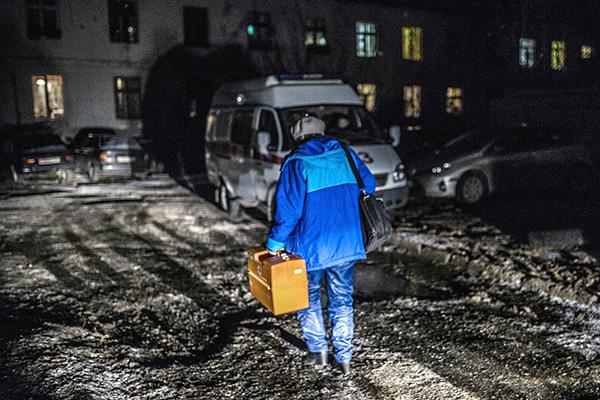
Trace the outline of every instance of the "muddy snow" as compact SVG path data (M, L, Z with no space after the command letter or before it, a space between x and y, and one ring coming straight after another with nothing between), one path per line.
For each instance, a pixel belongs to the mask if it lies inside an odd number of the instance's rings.
M598 308L528 290L522 286L501 285L483 274L478 277L459 264L435 264L421 257L405 255L393 243L357 268L356 328L353 375L343 378L333 366L319 369L302 367L301 360L305 350L295 316L272 317L249 296L245 272L245 250L263 241L267 230L265 221L250 216L233 223L219 209L164 178L140 182L81 185L75 189L5 194L0 202L0 398L5 399L206 399L279 399L600 399L600 312ZM428 244L431 237L417 227L415 211L408 209L395 234ZM420 216L420 220L438 218L451 225L451 216ZM490 258L498 248L482 242ZM471 226L483 235L491 228ZM501 254L503 262L511 255Z

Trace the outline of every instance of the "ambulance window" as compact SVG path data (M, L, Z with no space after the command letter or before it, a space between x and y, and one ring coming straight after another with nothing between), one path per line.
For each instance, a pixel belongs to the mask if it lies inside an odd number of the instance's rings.
M278 134L277 126L274 113L268 110L263 110L260 115L258 132L264 131L270 133L270 139L269 150L277 150L279 141Z
M224 111L220 111L217 116L216 125L215 129L216 133L215 142L228 142L230 137L229 130L231 123L232 112Z
M244 147L250 147L251 140L252 136L252 130L253 110L241 110L235 112L233 118L231 129L231 141L236 144L240 145Z

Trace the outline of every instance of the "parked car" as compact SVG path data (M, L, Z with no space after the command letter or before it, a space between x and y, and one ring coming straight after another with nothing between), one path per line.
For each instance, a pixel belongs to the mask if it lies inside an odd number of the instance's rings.
M80 148L84 146L85 142L91 137L97 135L109 136L110 135L116 135L115 130L111 128L101 127L86 127L80 129L70 142L68 146L72 149Z
M507 128L490 131L474 131L461 135L447 143L427 157L415 161L408 167L409 177L416 189L428 197L455 198L462 203L472 204L481 201L487 194L503 191L551 189L567 188L574 191L584 191L594 188L597 178L597 167L593 160L593 155L586 146L575 142L569 132L544 128Z
M95 182L105 177L130 177L136 175L143 176L147 173L147 158L137 140L131 136L116 133L114 130L106 128L86 128L79 131L71 143L73 153L78 171L86 175L91 181Z
M3 131L2 148L4 163L8 168L11 179L15 182L20 182L36 180L54 180L62 184L69 184L73 182L74 172L73 157L60 137L50 126L43 124L24 124L26 125L5 127Z
M327 125L326 133L349 143L362 159L374 175L377 183L377 196L381 197L389 210L395 210L406 205L408 197L408 186L401 160L375 123L352 88L339 79L329 79L316 76L280 76L225 84L215 94L208 117L206 135L206 160L209 180L217 187L216 200L224 210L228 210L239 205L264 207L268 218L273 215L275 193L281 165L293 146L290 128L298 119L307 114L314 115L324 120Z

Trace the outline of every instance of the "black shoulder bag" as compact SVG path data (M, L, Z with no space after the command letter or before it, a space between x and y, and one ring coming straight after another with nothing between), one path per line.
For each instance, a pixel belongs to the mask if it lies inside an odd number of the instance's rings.
M364 246L366 254L380 247L389 237L393 231L390 217L386 210L382 200L370 195L366 193L364 183L359 173L356 165L346 145L340 142L358 184L360 191L359 199L358 199L361 218L361 222Z

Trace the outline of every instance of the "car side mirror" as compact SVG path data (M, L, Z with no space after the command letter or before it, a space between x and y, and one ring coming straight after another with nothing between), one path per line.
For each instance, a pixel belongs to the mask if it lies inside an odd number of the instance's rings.
M394 125L389 128L389 135L392 141L391 145L396 148L400 143L401 134L401 130L400 126L396 125Z
M264 155L268 155L269 153L268 146L269 148L270 142L270 133L265 131L260 131L257 135L257 145L259 154Z

